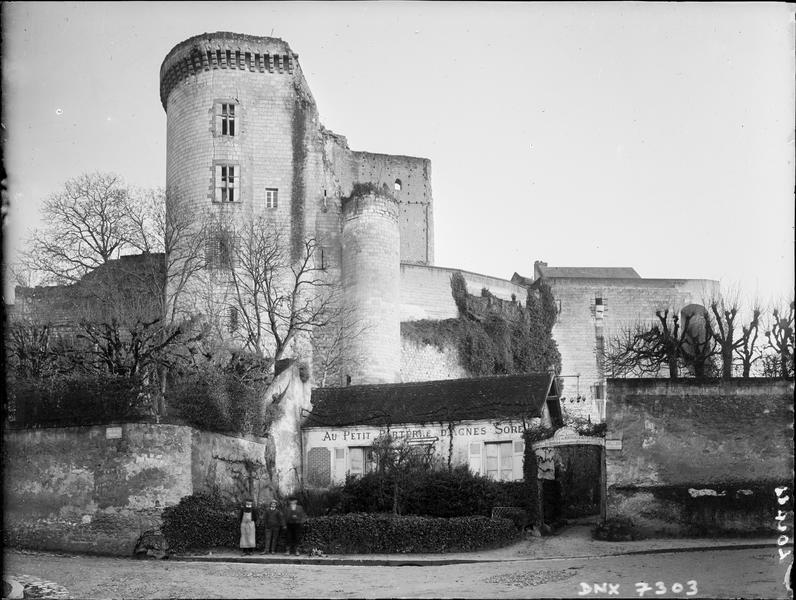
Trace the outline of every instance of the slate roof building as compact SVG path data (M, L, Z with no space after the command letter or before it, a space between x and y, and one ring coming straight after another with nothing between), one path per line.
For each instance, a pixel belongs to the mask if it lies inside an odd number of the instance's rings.
M468 465L472 471L500 480L522 480L524 451L523 432L525 428L562 426L562 418L556 381L552 374L543 373L392 384L370 385L315 389L312 393L312 408L302 427L305 484L311 487L324 487L344 481L346 474L363 474L377 467L372 448L375 439L388 432L395 438L404 439L426 457L453 466Z

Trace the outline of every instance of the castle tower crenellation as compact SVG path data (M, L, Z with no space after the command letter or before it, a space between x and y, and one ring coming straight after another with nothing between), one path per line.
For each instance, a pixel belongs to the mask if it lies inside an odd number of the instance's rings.
M162 62L160 73L160 91L161 101L165 110L171 90L184 79L203 72L221 69L240 70L260 73L293 74L297 64L298 54L293 53L288 44L279 38L261 37L225 32L217 32L192 37L174 47Z

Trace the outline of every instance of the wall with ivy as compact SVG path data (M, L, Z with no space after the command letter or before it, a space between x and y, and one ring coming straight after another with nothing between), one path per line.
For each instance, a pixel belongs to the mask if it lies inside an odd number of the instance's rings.
M458 313L455 318L404 321L400 326L404 348L431 347L449 356L454 350L458 357L458 363L466 375L472 377L539 372L546 372L551 366L560 369L561 360L552 333L556 312L555 301L548 287L528 292L525 297L506 300L495 295L487 288L482 288L478 295L472 294L465 275L454 271L449 280L449 292ZM451 369L440 369L436 377L423 377L429 379L450 377ZM410 379L410 373L401 373L405 381Z

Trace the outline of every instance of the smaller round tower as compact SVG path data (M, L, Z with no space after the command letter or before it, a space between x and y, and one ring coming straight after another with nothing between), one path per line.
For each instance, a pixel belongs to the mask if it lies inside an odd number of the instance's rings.
M346 307L356 315L360 333L347 343L344 371L352 384L394 383L400 380L401 345L400 336L399 294L400 262L399 205L386 190L361 192L355 190L350 198L344 200L342 207L342 275L343 297Z

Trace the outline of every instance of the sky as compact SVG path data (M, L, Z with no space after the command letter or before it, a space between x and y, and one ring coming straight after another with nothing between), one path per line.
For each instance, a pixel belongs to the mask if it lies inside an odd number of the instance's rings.
M435 2L81 3L7 2L2 4L2 131L10 208L4 235L6 263L12 263L31 229L39 225L39 204L72 177L92 171L116 172L137 187L165 186L166 117L159 99L159 67L170 49L184 39L203 32L226 31L283 38L297 54L326 128L346 136L351 149L425 157L431 159L436 264L510 279L515 271L531 277L535 259L553 266L632 266L644 277L716 279L764 302L794 296L794 116L796 109L793 5L782 3L481 3ZM8 280L3 293L11 300Z

